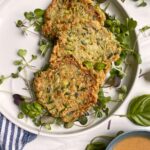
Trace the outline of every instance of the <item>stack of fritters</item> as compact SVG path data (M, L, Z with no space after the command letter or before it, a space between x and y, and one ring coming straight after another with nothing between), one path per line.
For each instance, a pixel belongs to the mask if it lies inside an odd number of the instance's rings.
M112 62L118 59L121 49L114 35L104 27L105 16L102 10L94 5L94 3L90 0L53 0L52 2L46 11L45 18L45 23L43 26L43 34L47 37L53 37L57 38L57 43L54 47L50 60L51 67L46 71L42 72L37 76L35 77L34 82L35 91L39 102L45 107L46 107L52 116L60 118L65 122L71 122L77 120L80 116L85 114L91 106L97 103L97 96L99 89L103 84L105 80L106 74L110 68ZM96 70L97 66L101 66L102 63L105 67L97 69ZM86 62L90 65L85 65Z

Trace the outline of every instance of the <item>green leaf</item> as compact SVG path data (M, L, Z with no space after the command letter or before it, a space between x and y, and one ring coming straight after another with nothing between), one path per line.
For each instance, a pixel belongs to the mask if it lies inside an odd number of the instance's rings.
M128 18L127 17L126 22L127 27L130 31L135 30L135 29L137 25L137 21L133 20L133 18Z
M25 12L24 15L26 19L30 21L34 19L34 13L32 12Z
M138 30L143 33L144 32L150 29L150 26L146 26L148 25L145 26L140 29Z
M32 55L32 60L36 60L37 59L37 55Z
M139 65L140 64L142 63L142 61L141 56L138 52L134 52L133 55L137 61Z
M142 126L150 126L150 116L149 118L150 114L150 95L143 95L138 97L137 97L133 99L129 105L127 113L128 118L134 123Z
M73 127L74 123L75 122L67 122L69 123L64 123L64 128L68 129Z
M95 143L91 143L87 145L86 150L105 150L106 148L106 144L102 142L93 142Z
M19 65L22 65L22 60L17 60L12 63L17 66Z
M20 72L24 69L20 66L17 68L18 72Z
M38 24L42 25L44 21L44 17L43 19L42 17L35 20L39 23Z
M23 21L22 20L18 20L16 23L16 27L23 27L24 25Z
M5 78L4 74L3 76L2 74L0 77L0 84L2 84L4 82Z
M27 50L23 49L19 49L17 53L18 56L23 57L27 54Z
M137 6L139 7L143 7L147 6L147 4L144 0Z
M45 11L39 8L38 8L34 10L34 13L37 18L43 17L43 16L45 12Z
M127 93L127 86L124 85L119 88L119 92L125 94Z
M40 23L35 22L34 25L34 31L39 32L41 31L42 24Z
M93 107L94 111L95 111L95 115L97 118L101 118L103 116L102 112L102 108L101 107L96 105L96 106Z
M13 78L18 78L19 76L19 74L17 73L12 73L11 76Z
M47 51L49 48L49 46L47 45L41 45L40 48L41 55L45 55Z
M40 45L39 49L42 56L43 55L44 56L50 47L50 45L48 41L44 39L42 39L39 43L39 47Z
M23 119L24 117L24 115L21 111L18 115L18 119Z
M88 120L86 116L82 116L80 117L79 117L78 121L79 121L81 125L83 125L87 124Z

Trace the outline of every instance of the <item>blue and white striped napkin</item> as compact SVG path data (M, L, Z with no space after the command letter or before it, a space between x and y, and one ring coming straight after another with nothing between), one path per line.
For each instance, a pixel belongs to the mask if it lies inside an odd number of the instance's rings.
M25 145L35 139L37 135L33 134L22 129L18 127L12 123L1 114L0 115L0 150L22 150Z

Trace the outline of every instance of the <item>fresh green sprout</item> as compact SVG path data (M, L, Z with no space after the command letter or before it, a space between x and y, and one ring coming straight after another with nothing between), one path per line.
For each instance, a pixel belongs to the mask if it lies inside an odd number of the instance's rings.
M142 33L146 31L149 30L150 30L150 26L147 25L138 30Z
M103 89L100 89L98 95L98 100L97 104L93 107L94 112L95 110L95 115L97 118L101 118L103 116L103 112L107 117L109 110L109 108L107 106L108 102L112 101L111 100L111 97L108 97L104 96L104 94Z
M134 49L134 48L132 49L130 45L130 38L132 33L135 29L137 25L137 22L131 18L127 18L124 24L122 24L119 20L114 17L112 17L108 15L107 16L107 20L105 21L105 25L116 37L119 42L123 52L126 53L126 58L129 55L133 55L137 60L138 63L142 63L141 62L140 54L137 53Z
M24 34L27 34L27 32L33 32L29 29L32 28L34 28L34 31L39 32L41 31L41 28L43 24L44 20L43 18L45 11L41 9L38 8L36 9L32 12L33 11L27 12L25 12L24 15L25 18L24 21L20 20L19 19L16 23L16 27L20 28Z
M72 127L73 127L74 123L75 122L71 122L67 123L64 123L64 128L68 129Z
M21 71L22 71L27 67L31 69L34 69L32 68L34 67L29 64L32 63L35 59L36 61L37 57L36 55L32 55L30 60L28 62L25 58L25 57L27 54L27 50L23 49L19 49L17 53L17 54L20 58L20 60L16 60L12 63L16 66L17 66L17 71L13 73L10 74L12 75L7 76L1 75L0 78L0 84L1 84L6 80L10 78L15 78L13 79L20 77L20 75Z
M41 55L44 56L46 55L44 54L46 54L48 50L52 49L53 45L53 40L51 39L47 40L43 38L42 38L39 43L39 50Z
M24 115L21 111L18 115L19 120L20 119L23 119L24 117Z
M141 7L142 6L143 7L147 6L147 2L146 4L145 0L138 0L139 2L138 6Z
M1 75L0 78L0 85L4 83L3 82L11 77L12 76L7 76Z
M88 120L86 116L82 116L80 117L79 117L78 121L79 121L81 125L83 125L87 124Z
M43 113L44 110L42 106L36 102L32 102L30 103L26 102L22 102L20 105L20 110L26 115L33 119L39 116Z

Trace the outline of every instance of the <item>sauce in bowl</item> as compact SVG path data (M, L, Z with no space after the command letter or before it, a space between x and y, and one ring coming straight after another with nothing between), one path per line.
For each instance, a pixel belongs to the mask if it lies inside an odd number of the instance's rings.
M150 150L150 138L145 136L130 136L132 137L125 138L119 142L114 146L113 150Z

